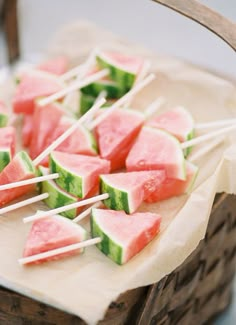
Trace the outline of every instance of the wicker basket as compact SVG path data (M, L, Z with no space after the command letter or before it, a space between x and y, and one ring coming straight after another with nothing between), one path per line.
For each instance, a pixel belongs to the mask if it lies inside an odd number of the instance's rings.
M125 293L115 302L111 304L104 319L100 324L119 325L123 324L154 325L179 324L183 325L196 324L200 325L209 322L229 305L231 298L236 262L236 197L232 195L221 194L216 196L211 215L205 239L201 241L196 249L180 267L157 283L151 286L139 288ZM44 325L64 325L85 324L82 320L77 317L70 315L51 307L0 287L0 324L9 325L19 325L23 324Z

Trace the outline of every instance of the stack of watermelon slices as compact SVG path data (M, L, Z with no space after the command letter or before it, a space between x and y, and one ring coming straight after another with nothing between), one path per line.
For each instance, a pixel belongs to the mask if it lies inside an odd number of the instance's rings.
M44 165L50 168L39 166L39 170L42 175L46 175L51 172L58 172L60 177L54 181L45 181L39 187L41 192L51 194L45 202L51 209L92 196L99 190L99 178L100 180L100 191L108 193L109 197L104 203L107 209L93 209L91 220L91 233L93 237L98 236L102 238L102 242L97 245L100 250L118 264L124 264L144 248L157 235L160 230L161 217L157 214L136 212L142 202L152 203L185 193L190 190L197 173L197 167L186 161L179 141L189 140L193 135L194 126L192 118L184 108L177 108L159 115L146 123L144 115L130 109L118 109L109 115L97 126L93 136L84 126L80 128L55 151L51 153L50 160L44 161ZM75 121L65 113L65 107L60 103L54 103L43 108L38 108L36 99L41 96L49 94L44 93L44 88L36 83L48 75L43 72L33 73L37 76L32 83L37 89L33 89L32 94L25 96L26 91L32 76L23 76L14 101L15 112L24 112L23 138L24 144L29 147L31 157L34 158L67 129ZM102 91L106 92L108 100L112 102L127 92L133 85L142 69L144 60L110 52L98 52L97 57L97 66L91 73L103 68L108 68L110 72L109 78L94 83L81 89L81 102L89 100L90 104L79 109L83 112L91 106ZM81 241L85 239L82 229L70 228L69 223L64 223L64 217L72 219L79 213L75 210L71 210L62 217L49 218L50 222L60 229L53 242L51 232L44 244L39 235L35 241L35 229L40 229L43 233L47 227L44 222L39 220L33 225L23 256L27 256L64 245ZM30 163L21 152L21 160L28 161L27 168L21 166L22 179L36 174ZM52 94L59 84L55 75L43 81L44 86L49 82L48 88ZM6 167L1 175L7 179L8 171ZM73 237L72 232L78 232L79 236ZM45 70L52 72L55 67L51 70L46 66ZM110 174L110 170L118 173ZM127 171L120 171L126 167Z

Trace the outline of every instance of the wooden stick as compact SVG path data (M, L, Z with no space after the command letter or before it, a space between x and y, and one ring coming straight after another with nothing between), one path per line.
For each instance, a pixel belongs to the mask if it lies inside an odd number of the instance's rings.
M18 209L33 203L40 201L49 197L49 195L48 193L44 193L42 194L41 194L32 198L24 200L12 205L8 206L4 208L0 209L0 214L4 214L8 212L12 211L16 209Z
M181 143L181 148L184 149L195 145L200 144L203 142L207 141L220 135L222 135L230 132L236 130L236 124L235 124L228 127L215 131L203 135L185 142Z
M189 158L188 156L188 160L192 162L196 161L200 158L204 156L209 152L220 144L224 141L224 137L223 136L219 138L217 138L211 141L202 147L196 152L192 154L191 153Z
M72 221L75 223L77 223L83 219L90 214L92 209L94 208L98 208L101 204L101 202L98 202L94 204L80 214L75 218Z
M93 129L103 120L117 108L123 105L124 104L131 98L141 90L152 81L155 79L155 75L153 74L151 74L148 76L140 82L135 86L128 92L122 97L116 101L113 105L102 114L95 119L91 124L90 122L89 129L91 130Z
M36 177L21 181L11 183L3 185L0 185L0 191L5 190L11 189L14 188L36 183L41 182L48 180L57 179L59 176L58 172L53 174L42 176Z
M23 265L35 262L39 260L55 256L57 255L67 253L76 250L93 245L100 243L103 240L99 237L95 237L95 238L90 239L79 243L73 244L59 248L55 249L45 252L30 256L29 257L21 258L18 260L19 264Z
M204 123L200 123L196 124L195 129L197 130L213 128L217 127L221 127L234 124L235 122L236 124L236 120L235 118L233 119L226 119L210 122Z
M146 114L146 119L147 119L156 113L166 101L166 99L165 98L161 96L162 97L160 97L155 100L148 106L144 112L145 116Z
M82 81L79 79L75 81L69 85L58 92L51 95L38 101L38 103L40 106L44 106L49 104L63 97L69 93L75 90L77 90L86 86L108 75L109 73L108 69L105 69L93 74Z
M77 77L79 77L81 80L89 70L89 68L93 66L93 64L95 64L96 49L93 51L92 51L87 59L84 63L77 66L68 71L61 76L60 75L60 80L65 82L72 78Z
M47 217L52 216L56 214L59 214L66 211L84 206L90 204L94 203L98 201L107 199L110 196L106 193L99 195L86 199L78 202L63 206L52 210L39 212L31 216L27 217L23 219L23 222L26 223L41 219Z
M33 162L36 167L45 157L46 157L58 146L69 136L75 131L77 127L85 122L90 119L93 115L106 101L104 98L102 98L92 106L92 108L88 111L76 122L59 137L36 158L35 159Z

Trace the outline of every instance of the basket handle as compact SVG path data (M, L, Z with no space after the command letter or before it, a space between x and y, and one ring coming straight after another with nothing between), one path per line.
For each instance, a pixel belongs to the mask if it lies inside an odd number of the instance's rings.
M195 21L204 26L222 39L236 51L236 24L208 7L195 0L151 0L168 7Z

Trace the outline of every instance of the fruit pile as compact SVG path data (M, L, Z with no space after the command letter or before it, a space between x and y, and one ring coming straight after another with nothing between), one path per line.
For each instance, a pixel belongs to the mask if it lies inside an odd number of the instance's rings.
M67 60L61 57L44 63L18 77L18 83L13 100L13 110L15 114L23 114L22 143L28 152L21 151L14 155L15 143L15 128L7 125L8 117L4 104L0 102L0 139L1 143L0 158L0 185L26 180L39 176L46 176L58 172L58 177L54 179L47 179L37 184L29 184L0 192L0 205L2 206L23 195L36 189L41 193L49 193L44 201L49 208L53 209L90 198L97 194L107 193L103 208L92 208L90 221L92 238L99 237L98 248L115 262L123 265L143 249L160 231L161 216L154 213L142 213L137 210L143 202L154 203L189 192L192 187L199 168L186 160L191 148L182 149L180 144L194 137L194 121L188 111L182 107L177 107L148 118L145 114L130 108L117 108L112 110L113 104L133 88L138 82L146 63L144 59L113 52L97 51L95 60L83 76L85 80L103 69L107 69L108 73L105 77L90 83L47 105L40 105L40 98L62 91L71 82L65 82L64 77L68 68ZM39 254L33 262L36 263L82 252L84 248L76 248L68 252L59 252L50 257L40 254L84 241L88 237L86 232L81 226L68 219L73 219L81 212L81 208L73 208L51 217L47 217L34 221L26 243L23 256L27 258ZM71 127L75 124L78 118L89 111L101 95L107 98L106 104L96 113L97 117L105 116L93 131L89 126L89 121L81 125L37 165L34 160Z

